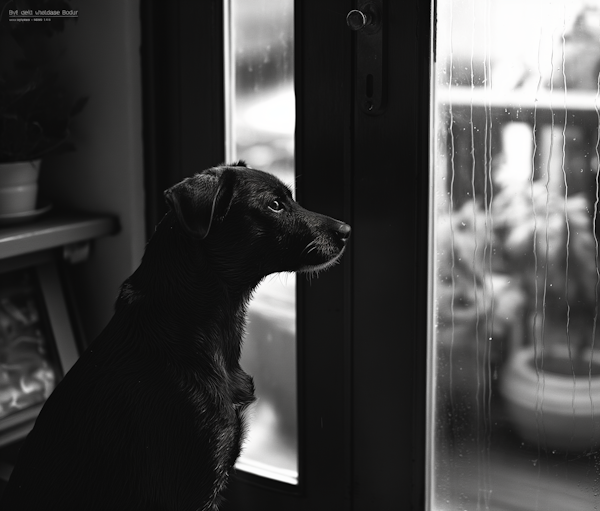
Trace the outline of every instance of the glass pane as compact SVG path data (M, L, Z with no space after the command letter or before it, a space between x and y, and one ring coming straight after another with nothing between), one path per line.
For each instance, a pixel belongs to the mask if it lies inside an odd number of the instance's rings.
M432 243L430 366L430 501L432 510L560 510L598 509L600 500L600 368L598 309L599 276L598 263L600 52L600 3L596 0L437 0L436 62L434 66L432 148Z
M273 173L294 189L294 148L295 104L293 68L293 0L230 0L226 14L229 36L226 48L228 100L228 160L244 159L252 167ZM278 274L270 276L259 286L249 308L249 319L242 357L242 367L254 377L258 399L251 414L249 434L242 454L237 464L237 468L293 484L297 481L296 331L295 274Z

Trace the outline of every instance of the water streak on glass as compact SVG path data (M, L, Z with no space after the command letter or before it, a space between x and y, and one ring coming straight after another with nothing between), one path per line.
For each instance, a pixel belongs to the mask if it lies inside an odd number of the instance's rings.
M229 0L225 5L226 32L230 35L226 41L227 160L244 159L249 166L273 173L294 189L294 148L295 106L293 66L293 0ZM248 324L241 361L242 368L254 378L258 398L249 415L250 426L242 454L236 465L238 469L291 484L297 484L298 473L296 374L296 320L295 279L293 274L278 274L267 277L256 290L248 311Z
M597 213L600 202L600 109L598 105L598 100L600 97L600 72L597 78L594 106L597 118L598 127L596 131L595 151L596 163L596 171L595 190L593 220L592 219L595 257L595 271L596 275L595 288L595 298L593 322L592 331L590 360L588 368L588 387L592 421L596 421L595 408L592 387L593 367L594 361L595 339L597 329L599 305L598 300L598 294L600 290L600 270L599 263L600 255L598 239L596 230L597 226Z
M573 416L575 416L575 401L576 377L574 366L571 339L569 330L570 324L571 306L569 302L569 260L570 230L568 212L567 206L568 202L568 187L566 170L565 166L566 154L567 125L568 119L567 95L566 62L565 50L566 44L565 36L566 26L565 20L563 17L563 27L561 37L561 50L562 64L561 68L563 81L563 93L565 118L562 133L562 149L561 170L563 175L564 193L564 212L566 231L566 245L565 276L566 325L565 329L569 359L571 363L571 369L573 377L573 385L572 404Z
M450 423L453 424L455 411L453 400L453 354L455 335L455 301L456 291L455 270L456 266L455 253L455 236L453 223L449 221L450 235L450 241L451 263L450 271L451 285L450 308L451 326L449 366L449 383ZM452 218L452 207L454 200L453 196L455 180L455 148L454 125L454 118L452 104L452 79L453 61L452 38L450 38L449 72L448 88L449 118L449 133L451 149L450 156L451 175L448 208L448 218ZM452 0L449 0L450 4L450 31L452 34L453 26L453 15Z
M500 0L438 0L434 100L432 191L432 300L435 323L430 347L433 358L431 381L432 400L430 501L434 509L597 509L600 505L600 419L594 412L600 398L600 369L596 343L600 281L597 215L600 204L600 6L596 0L521 0L517 3Z
M491 17L490 1L485 1L485 18L486 28L485 47L483 63L485 102L484 111L485 115L484 164L484 172L487 177L484 182L484 197L489 197L489 204L487 198L484 202L486 225L486 248L488 256L487 272L491 272L493 259L493 240L492 235L494 226L491 212L493 207L494 191L491 169L494 162L493 158L492 145L493 140L492 135L494 126L490 98L490 94L493 82L490 33L492 15ZM486 309L486 332L485 336L487 352L486 363L488 370L487 410L486 463L490 463L493 418L492 413L492 384L497 375L492 369L490 344L493 340L494 322L493 313L487 322L488 313ZM490 474L488 470L486 483L487 491L486 507L489 507L489 498L492 490ZM490 280L489 291L491 296L490 305L490 311L495 310L494 291L494 283Z
M533 236L532 253L534 261L534 283L536 291L539 286L539 263L537 251L538 222L534 199L534 181L536 173L536 157L538 149L538 121L537 116L538 100L542 84L543 77L541 67L541 52L543 31L543 27L540 23L537 48L537 65L536 69L538 74L534 102L532 135L533 149L531 159L530 190L532 216L533 220ZM534 358L537 381L535 410L536 420L536 428L539 434L541 426L543 423L542 407L543 395L543 379L540 379L540 359L542 365L544 356L543 349L543 344L541 353L538 346L539 340L537 333L538 311L538 293L534 293L534 309L532 321L532 341L534 353ZM538 448L538 459L540 456L541 444Z

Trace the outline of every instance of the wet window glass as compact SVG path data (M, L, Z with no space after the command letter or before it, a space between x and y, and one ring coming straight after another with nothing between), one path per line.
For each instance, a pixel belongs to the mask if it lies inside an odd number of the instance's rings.
M227 151L228 160L244 159L250 166L273 173L294 189L294 144L295 112L293 48L293 0L230 0L226 5L226 39ZM298 477L297 458L296 341L295 274L276 274L266 278L256 291L249 308L248 323L241 364L245 371L254 377L258 399L252 410L248 437L237 465L239 469L295 485Z
M430 337L431 368L430 493L431 508L442 510L562 510L597 509L600 504L600 352L598 243L599 211L600 3L596 0L438 0L433 96L432 235L432 329Z

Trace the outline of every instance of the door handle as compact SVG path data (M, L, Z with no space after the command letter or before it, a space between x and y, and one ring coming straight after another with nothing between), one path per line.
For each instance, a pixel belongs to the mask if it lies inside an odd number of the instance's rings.
M369 115L377 115L383 112L385 104L385 86L384 37L383 0L370 0L359 5L358 9L351 10L346 17L347 26L356 33L356 94L362 110Z

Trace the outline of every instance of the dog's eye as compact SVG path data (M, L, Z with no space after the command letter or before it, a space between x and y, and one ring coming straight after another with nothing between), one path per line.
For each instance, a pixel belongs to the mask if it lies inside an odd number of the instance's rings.
M279 200L273 199L268 206L269 208L270 209L275 212L279 212L283 210L283 205Z

